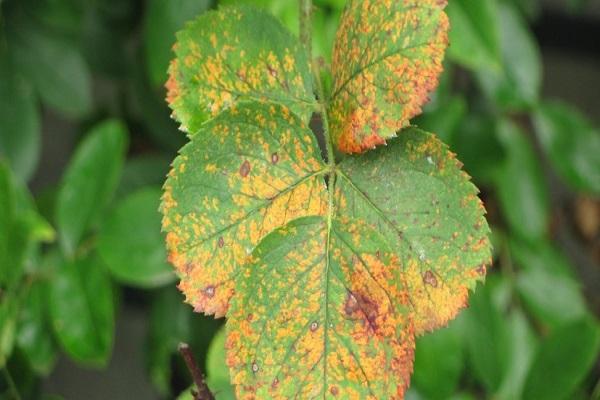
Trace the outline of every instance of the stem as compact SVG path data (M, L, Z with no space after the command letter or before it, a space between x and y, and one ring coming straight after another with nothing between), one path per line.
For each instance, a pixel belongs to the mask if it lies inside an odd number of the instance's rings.
M9 391L11 395L13 400L21 400L21 397L19 393L15 383L10 373L6 367L2 368L2 369L5 380L6 380L9 387Z
M198 392L193 394L195 400L215 400L214 395L212 394L205 381L204 376L200 370L195 360L191 350L188 344L184 343L179 343L179 351L183 358L197 388Z
M312 11L313 6L312 4L312 0L299 0L299 20L300 36L300 40L304 47L306 51L308 59L311 60L312 58Z

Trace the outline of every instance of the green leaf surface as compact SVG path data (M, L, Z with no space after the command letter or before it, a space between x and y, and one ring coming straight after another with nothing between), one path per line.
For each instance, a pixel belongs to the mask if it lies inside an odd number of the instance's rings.
M414 384L428 399L435 400L447 399L456 392L464 365L464 356L462 336L462 328L465 320L461 318L450 323L448 327L419 338L416 344L415 361L413 380Z
M207 379L207 384L217 400L235 400L235 393L234 388L230 382L230 375L229 370L226 364L225 348L226 336L225 328L222 328L213 339L211 343L208 351L206 363Z
M548 190L541 166L530 141L522 130L513 123L507 120L499 120L497 128L497 136L506 154L506 159L496 172L495 185L501 210L511 229L522 237L534 241L545 236L548 229L550 208Z
M176 40L175 33L183 27L185 22L192 19L209 8L211 0L150 0L147 7L144 18L144 46L147 68L150 79L154 86L159 86L164 84L167 79L167 71L172 54L172 48Z
M485 94L501 109L516 110L528 109L536 103L540 93L542 82L542 64L541 55L537 43L526 22L515 7L505 2L500 2L498 15L500 24L502 63L503 61L503 69L498 71L484 70L479 70L476 75L478 81Z
M466 312L467 320L467 327L465 331L465 341L467 345L467 350L473 375L484 385L488 392L493 393L499 389L507 374L510 360L510 334L509 327L505 318L493 302L488 287L484 286L477 290L470 300L470 309Z
M69 117L74 118L83 117L89 113L93 104L91 89L91 75L88 67L78 48L62 37L42 29L28 22L12 28L10 34L14 35L13 50L17 64L22 72L32 83L44 102Z
M227 7L220 10L207 12L189 24L177 34L176 58L171 65L167 99L184 131L195 135L203 122L215 116L242 100L268 100L286 105L307 123L315 107L310 68L307 57L297 39L287 32L275 18L264 12L247 7Z
M53 329L60 344L66 353L75 361L93 367L105 367L111 355L114 337L114 306L112 285L104 267L94 255L90 257L75 261L67 261L58 257L54 258L55 276L50 282L49 293L49 306Z
M519 309L512 311L508 318L510 341L510 354L509 358L508 371L496 395L499 400L508 400L521 399L523 387L530 367L538 345L538 340L526 317Z
M596 128L581 114L575 109L565 104L557 102L549 102L540 105L536 111L534 121L537 135L548 158L562 179L575 190L600 195L600 130Z
M334 80L328 114L332 138L339 150L346 153L359 153L385 143L387 139L395 136L397 131L409 124L409 120L421 112L421 108L428 99L428 95L437 85L442 68L443 55L447 45L448 18L442 10L446 2L433 0L409 1L379 1L365 2L357 0L349 0L343 13L333 50L332 72Z
M0 74L1 78L0 83L0 158L7 158L15 175L24 182L30 178L37 165L40 147L40 127L39 114L32 87L14 67L6 52L0 51Z
M118 198L122 198L148 186L157 186L162 184L169 170L170 164L169 159L161 155L151 155L145 155L135 156L127 159L123 167L121 178L116 196Z
M174 280L175 276L172 269L168 264L166 252L163 245L164 239L161 233L161 217L158 211L161 193L160 188L156 187L149 187L133 193L116 205L102 225L98 239L98 251L113 277L120 282L126 284L144 288L150 288L162 286Z
M320 160L317 142L309 128L285 107L258 103L242 103L205 124L202 128L181 151L180 155L174 162L166 184L162 202L163 228L167 233L167 246L170 259L182 280L179 286L186 295L186 300L199 311L220 316L225 314L229 300L234 290L234 277L238 275L247 255L267 233L298 217L324 214L326 203L324 181L320 175L324 166Z
M57 346L52 335L49 334L51 327L47 308L48 300L47 286L46 282L39 281L33 283L28 292L19 314L19 321L17 333L17 343L19 347L28 359L31 366L36 373L44 375L49 374L54 366L58 356Z
M111 198L116 188L121 171L126 148L127 134L126 128L121 122L114 120L109 120L94 127L78 147L64 175L56 206L56 217L61 245L64 252L68 255L72 255L89 228L92 226Z
M4 294L0 302L0 368L5 368L7 362L12 353L15 342L17 323L19 308L18 297L16 293L12 292L9 292Z
M584 379L597 360L600 347L600 329L597 322L590 319L584 318L565 325L548 336L541 342L528 375L523 394L523 399L536 399L559 400L569 399Z
M330 220L323 217L307 217L293 222L269 235L253 252L251 261L243 270L244 279L238 280L227 323L227 360L238 397L257 397L309 398L333 396L367 398L382 398L401 397L409 382L414 345L409 308L400 279L400 267L383 238L366 225L348 219Z
M448 57L462 65L475 70L484 69L499 70L501 65L500 40L500 29L498 21L496 0L453 0L448 3L447 11L450 21L451 28L449 33L450 45L448 49Z

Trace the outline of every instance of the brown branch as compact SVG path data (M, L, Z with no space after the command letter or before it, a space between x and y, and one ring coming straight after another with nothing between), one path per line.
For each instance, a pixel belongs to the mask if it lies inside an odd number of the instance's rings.
M214 396L206 383L205 378L197 364L195 360L189 345L185 343L179 343L179 351L184 360L196 386L198 392L192 391L192 394L195 400L215 400Z

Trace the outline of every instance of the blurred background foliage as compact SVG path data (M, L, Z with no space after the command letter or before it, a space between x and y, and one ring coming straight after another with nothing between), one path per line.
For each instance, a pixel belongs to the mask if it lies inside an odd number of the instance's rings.
M194 314L175 287L176 279L166 261L158 209L160 189L170 162L186 139L169 116L164 87L175 32L196 15L218 5L212 0L0 0L0 370L0 399L93 399L176 398L192 398L187 388L192 380L175 351L180 340L190 343L218 399L233 398L224 362L222 322ZM600 399L600 327L600 130L600 2L580 0L451 0L447 10L453 24L444 75L424 114L413 123L438 134L459 156L481 190L493 229L495 256L487 283L472 295L469 308L447 328L421 338L417 345L415 371L408 399ZM326 65L344 0L315 0L315 51ZM292 31L297 32L297 4L290 0L220 0L221 4L250 3L274 12Z

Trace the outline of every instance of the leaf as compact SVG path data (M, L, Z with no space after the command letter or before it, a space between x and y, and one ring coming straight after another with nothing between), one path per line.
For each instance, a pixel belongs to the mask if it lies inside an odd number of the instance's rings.
M309 63L303 49L295 38L285 30L275 18L263 12L247 7L229 8L206 13L187 25L185 29L178 33L175 50L177 57L171 64L167 99L182 129L191 134L195 134L204 122L242 100L268 100L284 104L308 123L315 107Z
M559 400L569 398L584 379L596 361L600 347L600 329L597 322L584 318L565 325L551 334L541 342L528 375L523 394L523 399L536 399Z
M414 125L426 131L435 133L444 143L451 143L455 133L460 124L467 114L467 103L463 96L454 96L435 109L422 115L414 121Z
M28 21L10 28L9 37L14 40L12 50L18 65L23 74L28 77L45 103L61 112L68 117L75 118L83 117L90 112L93 104L91 85L91 74L88 67L79 50L69 42L61 37L31 24L32 23Z
M112 286L110 280L103 267L96 257L91 256L81 260L71 261L63 260L56 256L54 262L56 270L54 278L50 281L49 302L50 314L54 331L59 342L67 354L75 361L93 367L105 367L111 355L114 337L114 307Z
M151 0L148 4L144 19L144 47L148 74L154 86L163 85L167 78L167 71L171 55L172 47L175 42L175 33L183 27L185 22L190 19L207 10L211 2L210 0Z
M186 300L200 312L224 316L234 288L234 277L238 275L247 255L266 234L296 218L309 215L323 215L326 204L323 179L324 165L320 160L317 142L309 128L285 107L258 103L240 103L205 124L202 128L181 151L180 155L175 161L166 183L162 202L163 228L167 233L166 239L169 258L176 268L181 279L180 287L186 296Z
M485 286L479 288L471 298L469 309L466 313L467 321L467 328L465 332L468 354L473 374L484 386L488 392L493 393L497 391L507 375L510 359L510 331L506 320L497 306L493 303L489 289Z
M4 293L0 303L0 368L4 368L13 350L16 337L16 330L19 304L17 294L13 292Z
M557 102L549 102L540 105L535 113L534 120L537 135L544 150L550 161L563 180L575 190L596 194L600 194L600 138L600 130L594 128L590 122L575 109L565 104Z
M27 181L35 170L38 161L40 146L40 124L37 106L31 85L15 69L5 52L0 52L3 59L0 62L0 74L3 78L0 82L0 158L5 157L9 162L16 176L23 182Z
M47 284L44 282L35 282L29 290L19 314L19 321L17 333L17 343L19 347L24 353L33 369L39 374L46 375L50 373L57 359L58 355L57 347L53 337L47 333L51 328L49 316L47 313Z
M464 365L464 358L463 343L461 339L462 334L462 327L463 319L459 319L452 322L448 327L419 338L416 345L415 360L415 368L413 378L414 385L431 400L440 399L447 399L456 392Z
M482 279L491 260L488 225L484 217L484 208L477 195L477 189L469 181L468 175L460 170L461 164L436 137L413 127L402 131L398 138L385 148L359 157L351 157L341 163L336 196L339 212L364 221L369 221L377 231L381 232L399 255L415 316L415 328L418 335L442 326L455 317L459 310L466 306L468 291L474 289L477 281Z
M510 340L510 353L507 373L496 395L498 399L507 400L521 399L522 390L538 344L538 340L528 322L526 317L520 310L516 309L509 316L508 320Z
M449 2L447 9L451 27L449 34L450 44L448 51L449 58L466 67L476 70L484 68L498 71L501 65L500 42L500 30L498 22L496 0L454 0Z
M349 300L350 322L337 329L339 346L361 346L361 340L351 340L354 324L361 316L357 308L372 307L366 314L382 317L379 328L361 332L378 336L379 358L398 351L394 377L373 375L375 370L369 370L367 379L376 385L370 389L383 396L389 388L400 395L408 383L412 362L413 336L446 324L465 305L468 292L483 275L490 256L487 226L476 190L451 153L433 136L417 129L408 129L391 145L358 158L350 157L339 165L328 184L336 186L329 193L322 179L330 170L317 159L319 152L315 138L301 120L284 107L266 103L240 103L205 124L175 161L165 187L162 208L170 258L182 279L180 287L197 311L223 316L232 302L228 315L230 328L228 343L233 382L237 384L238 396L252 390L268 390L276 376L260 377L271 381L253 381L252 362L263 365L290 346L290 334L302 335L315 320L299 325L308 318L315 318L319 327L327 322L314 313L323 309L318 298L332 296L328 307L343 311L348 293L355 292ZM292 328L273 327L282 330L277 340L254 342L257 332L246 330L247 313L253 313L252 323L275 316L275 309L279 310L276 325L291 318L298 323ZM265 235L302 216L316 216L277 231L277 243L290 241L281 251L292 251L291 245L297 246L287 271L272 272L279 263L272 259L268 242L261 241ZM283 384L283 374L272 394L288 396L292 386L298 388L303 398L314 390L347 392L340 375L324 389L323 383L306 376L307 385L296 382ZM243 303L242 299L258 295L250 282L269 285L273 296L296 298L313 313L301 312L300 303L282 300L285 305L272 299L259 308ZM346 358L343 365L356 373L354 385L357 393L369 393L356 363L383 363L387 361L365 356L366 348L356 348L357 362ZM339 282L326 273L324 250L337 264ZM399 257L386 256L388 270L383 268L375 253L385 254L390 242L399 252ZM288 375L311 368L310 359L301 364L287 363ZM265 254L267 261L247 266L247 256L254 248L255 254ZM300 272L312 258L315 262L310 274ZM392 312L392 301L402 305L402 312ZM261 359L248 357L249 350L260 351ZM366 246L353 257L350 250L358 245ZM322 349L318 352L326 359L335 355ZM309 296L304 291L310 284L316 285ZM363 269L358 262L361 258L370 260ZM283 307L294 307L295 313L281 311ZM367 270L371 270L374 281L367 279ZM335 235L335 244L326 244ZM384 172L378 165L389 165ZM334 228L326 222L332 217ZM326 280L332 288L321 286ZM380 240L376 230L385 234ZM316 246L313 252L308 242Z
M122 283L144 288L158 287L170 282L175 278L172 269L167 263L166 252L163 245L164 239L160 231L161 219L158 210L161 193L159 188L152 187L139 190L130 195L120 202L111 212L103 224L98 237L98 251L113 277Z
M225 350L226 334L225 330L223 327L213 339L211 343L208 351L206 363L207 379L207 384L217 400L235 400L235 393L234 388L230 382L230 375L229 370L226 364Z
M515 7L505 2L499 2L498 7L499 11L498 15L500 24L501 48L503 67L501 71L479 70L476 75L477 79L484 93L502 109L513 110L519 110L528 109L536 103L540 93L542 81L542 64L540 52L537 43L526 22Z
M524 238L534 241L545 236L548 229L550 208L548 190L541 166L530 141L525 137L525 133L513 123L505 119L501 119L497 124L497 136L506 154L506 158L496 173L494 181L501 210L511 229Z
M111 198L116 188L124 159L127 138L126 128L122 123L116 120L108 120L94 127L78 147L65 173L57 201L56 210L56 216L61 246L66 255L72 255L86 231L90 227Z
M365 398L401 398L409 383L414 345L413 330L405 290L401 284L400 270L397 258L393 256L383 238L367 226L348 219L329 220L323 217L310 217L295 221L269 235L256 249L249 264L243 270L244 279L238 280L227 324L227 360L238 398L310 398L331 396Z
M164 182L164 178L169 170L170 166L169 159L161 155L148 154L144 155L136 156L127 159L123 167L121 178L117 191L116 198L122 198L136 191L152 185L160 185Z
M385 143L386 139L394 137L397 131L409 124L409 120L419 114L423 105L428 99L428 95L437 85L441 71L443 54L447 44L448 19L442 10L447 2L434 0L418 1L367 1L349 0L342 16L333 51L332 71L334 80L328 115L332 138L339 150L346 153L359 153Z

